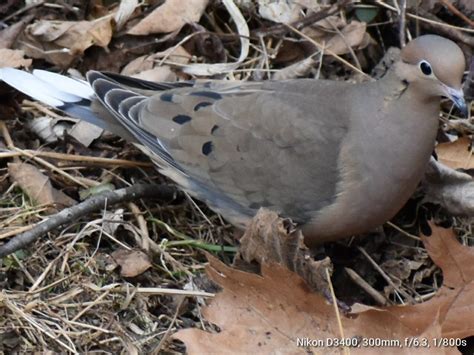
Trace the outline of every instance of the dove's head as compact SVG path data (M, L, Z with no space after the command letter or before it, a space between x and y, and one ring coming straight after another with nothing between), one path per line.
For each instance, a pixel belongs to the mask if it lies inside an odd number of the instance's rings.
M436 35L423 35L411 41L402 49L400 60L397 64L396 71L398 76L409 83L416 85L418 91L426 97L448 97L463 113L467 113L467 107L465 102L461 85L462 79L466 64L463 53L457 44L450 40Z

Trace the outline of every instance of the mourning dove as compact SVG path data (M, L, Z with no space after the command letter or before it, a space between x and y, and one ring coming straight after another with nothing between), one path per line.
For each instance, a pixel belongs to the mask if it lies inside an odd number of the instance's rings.
M236 226L246 227L259 208L264 207L291 218L301 226L307 244L311 245L368 231L390 219L410 197L422 177L434 146L438 125L440 97L449 97L462 111L467 110L460 84L466 64L463 53L453 41L434 35L424 35L410 42L401 52L401 58L383 78L377 81L359 84L311 79L253 82L204 80L170 83L154 83L112 74L92 71L87 74L87 83L44 71L35 71L31 74L13 69L0 69L0 78L13 87L70 115L96 124L132 141L152 158L161 172L173 180L185 191L206 203Z

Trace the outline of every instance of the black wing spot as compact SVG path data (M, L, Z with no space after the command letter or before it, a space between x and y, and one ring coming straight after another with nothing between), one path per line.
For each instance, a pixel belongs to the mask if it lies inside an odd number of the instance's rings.
M177 123L181 125L186 123L187 122L191 121L192 118L190 116L186 115L178 115L172 118L172 120L176 123Z
M166 102L173 102L173 94L169 93L164 93L160 95L160 100Z
M211 130L211 134L212 134L220 127L218 125L214 125Z
M202 153L207 156L212 152L213 148L213 146L212 141L208 141L202 145Z
M191 96L198 96L207 97L212 99L217 100L221 99L223 97L219 93L211 91L198 91L190 93Z
M202 108L212 105L212 103L210 102L202 102L198 103L194 108L194 111L197 111Z

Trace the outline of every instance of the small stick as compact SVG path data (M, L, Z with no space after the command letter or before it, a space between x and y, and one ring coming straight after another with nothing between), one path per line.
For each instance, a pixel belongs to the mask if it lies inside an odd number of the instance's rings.
M20 152L28 157L32 159L62 176L71 181L83 187L84 188L89 188L86 184L69 174L50 163L41 158L37 157L36 157L32 154L25 152L25 151L18 148L14 147L14 150Z
M399 32L400 48L403 48L406 44L406 0L401 0L400 7L400 11L399 15L400 19L399 24Z
M12 158L20 156L26 156L30 157L32 156L60 160L78 162L85 162L90 164L105 165L119 166L130 167L153 167L154 165L149 162L138 162L122 159L109 158L77 155L53 152L40 151L36 150L30 150L26 149L19 151L10 151L0 152L0 159Z
M100 210L106 204L109 206L121 202L126 202L145 197L149 198L152 197L167 200L174 200L177 196L177 191L174 187L165 185L145 184L140 184L112 191L107 191L92 197L76 205L61 211L36 225L30 230L15 237L0 247L0 257L3 257L27 246L33 242L41 236L62 225L78 219L90 213Z
M328 268L325 269L326 275L326 279L327 279L331 295L337 322L338 326L340 339L345 339L344 331L340 314L338 305L338 301L335 295L334 289L331 280L331 276L329 272ZM349 350L347 346L343 346L343 351L344 355L348 355L350 354Z
M367 259L374 267L387 282L390 285L413 304L416 303L412 296L408 294L408 293L396 286L392 280L382 269L370 256L363 248L359 247L358 248L358 249Z
M470 19L460 11L453 5L447 0L440 0L452 13L460 18L468 24L469 26L474 27L474 21Z
M353 281L362 289L376 301L379 305L384 306L391 303L383 296L383 295L376 290L368 283L357 273L352 269L346 267L345 270L351 279Z

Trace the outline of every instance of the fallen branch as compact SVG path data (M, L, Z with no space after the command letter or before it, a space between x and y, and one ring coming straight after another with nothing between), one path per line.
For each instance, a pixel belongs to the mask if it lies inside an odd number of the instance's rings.
M27 246L43 235L65 224L102 209L105 205L109 206L114 204L132 201L145 197L150 198L157 198L163 200L173 200L177 198L178 192L173 186L148 184L139 184L113 191L107 191L92 197L74 206L67 208L39 223L30 230L18 235L0 247L0 257L6 256L14 252Z

